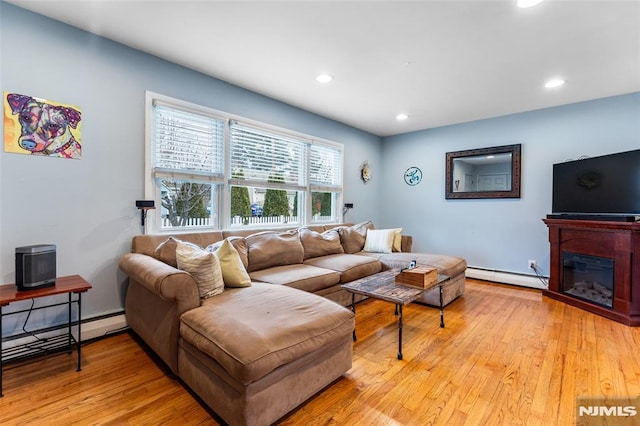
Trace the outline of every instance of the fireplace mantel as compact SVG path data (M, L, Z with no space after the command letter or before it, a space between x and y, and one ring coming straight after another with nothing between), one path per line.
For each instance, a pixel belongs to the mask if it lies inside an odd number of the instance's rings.
M631 326L640 326L640 222L620 222L555 219L543 219L549 230L550 254L550 276L548 289L543 291L543 295L559 300L571 305ZM563 291L562 281L563 277L562 252L567 252L609 259L613 260L614 265L613 282L613 302L610 308L575 297Z

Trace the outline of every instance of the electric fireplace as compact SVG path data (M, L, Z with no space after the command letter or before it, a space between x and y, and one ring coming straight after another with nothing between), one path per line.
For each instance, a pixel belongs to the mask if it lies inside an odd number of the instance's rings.
M604 258L568 252L562 252L562 276L561 287L564 294L606 307L610 309L613 307L614 281L614 259Z
M640 326L640 222L628 222L560 219L548 218L543 220L549 229L550 255L550 273L548 289L543 290L543 295L591 312L631 326Z

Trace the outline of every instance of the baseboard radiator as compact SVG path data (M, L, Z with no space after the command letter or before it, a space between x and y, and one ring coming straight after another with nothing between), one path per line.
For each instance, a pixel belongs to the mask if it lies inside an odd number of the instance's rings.
M511 272L487 269L472 266L468 266L466 270L466 276L470 278L520 286L539 289L546 289L547 287L543 283L538 276ZM548 276L543 278L548 281Z

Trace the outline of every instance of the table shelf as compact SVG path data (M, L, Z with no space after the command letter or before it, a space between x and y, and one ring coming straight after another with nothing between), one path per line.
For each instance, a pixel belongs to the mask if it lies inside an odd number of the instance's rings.
M74 347L78 343L74 336L67 333L50 337L34 338L33 341L2 350L2 363L30 358L43 355L47 355L66 351L71 353Z
M55 286L22 291L13 284L4 285L0 286L0 334L2 330L2 318L8 316L31 311L59 306L67 305L68 311L68 320L65 333L52 336L37 337L49 331L45 329L36 330L28 333L32 341L4 349L2 344L10 339L0 335L0 396L3 396L3 384L2 380L3 366L6 362L19 360L66 351L72 353L74 346L77 351L77 371L81 371L81 295L90 289L91 285L78 275L62 277L57 277ZM15 302L53 296L63 294L68 294L67 302L50 304L6 313L2 312L3 307ZM73 303L77 304L77 340L73 335L72 307ZM74 294L78 295L75 299L71 296Z

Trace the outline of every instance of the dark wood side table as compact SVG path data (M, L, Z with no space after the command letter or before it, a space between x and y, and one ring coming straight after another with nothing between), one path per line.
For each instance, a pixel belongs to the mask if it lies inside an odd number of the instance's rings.
M8 360L22 359L42 354L47 354L67 350L72 350L74 343L77 350L77 371L81 371L81 294L93 287L79 275L71 275L73 276L57 277L55 286L23 291L18 291L16 284L0 285L0 334L2 329L2 317L61 305L68 305L68 325L67 332L62 335L44 339L35 343L28 343L10 348L6 351L1 348L5 337L0 335L0 396L3 396L2 389L2 377L3 365L8 355ZM68 293L68 301L3 314L2 308L14 302L51 296ZM78 303L78 333L77 340L72 336L72 303ZM77 295L76 299L71 298L73 294Z

